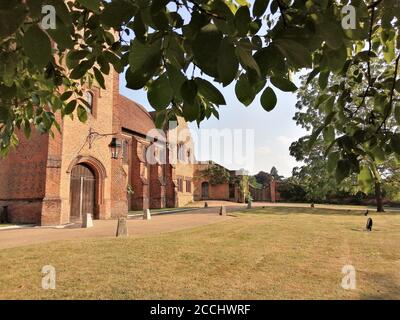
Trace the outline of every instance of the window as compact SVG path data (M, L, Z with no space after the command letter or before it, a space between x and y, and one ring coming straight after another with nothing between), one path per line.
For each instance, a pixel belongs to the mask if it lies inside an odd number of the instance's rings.
M94 100L93 93L89 92L91 91L86 91L85 94L85 100L87 103L87 112L91 114L93 114L93 110Z
M186 180L186 192L189 192L190 194L191 190L191 181L190 180Z
M178 178L177 180L178 186L177 185L178 189L178 192L183 192L183 180L182 178Z

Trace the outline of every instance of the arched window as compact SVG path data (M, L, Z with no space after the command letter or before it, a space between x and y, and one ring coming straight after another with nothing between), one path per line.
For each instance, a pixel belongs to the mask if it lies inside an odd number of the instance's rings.
M93 108L94 100L93 93L89 91L86 91L85 94L85 100L87 103L87 112L91 114L93 114Z

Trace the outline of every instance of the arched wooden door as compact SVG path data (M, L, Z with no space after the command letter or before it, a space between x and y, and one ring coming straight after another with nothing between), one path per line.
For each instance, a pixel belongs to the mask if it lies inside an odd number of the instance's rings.
M82 164L78 164L74 166L71 172L71 176L70 197L71 201L70 222L81 221L83 214L90 213L95 219L96 211L95 213L96 195L96 177L92 169L88 165Z
M208 199L209 197L209 183L207 182L203 182L201 186L202 186L202 199Z

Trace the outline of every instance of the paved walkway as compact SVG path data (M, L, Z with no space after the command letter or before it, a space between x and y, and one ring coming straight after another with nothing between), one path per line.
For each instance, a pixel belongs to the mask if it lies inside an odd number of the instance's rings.
M78 228L68 228L60 229L39 227L0 231L0 249L16 247L47 242L52 241L104 237L115 237L117 226L117 220L95 220L93 228L86 229ZM129 236L142 236L176 231L195 227L224 221L233 218L229 216L219 216L217 208L196 210L183 213L160 215L153 216L151 221L147 221L139 219L127 220Z

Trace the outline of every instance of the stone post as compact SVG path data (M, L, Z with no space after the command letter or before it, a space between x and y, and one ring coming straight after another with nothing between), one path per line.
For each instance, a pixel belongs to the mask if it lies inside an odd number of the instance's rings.
M224 216L226 215L226 207L225 206L221 206L220 209L219 215Z
M150 209L144 209L143 212L143 220L151 220L151 214Z
M128 236L127 222L126 218L123 217L118 219L118 224L117 228L116 237L124 237Z
M89 213L87 213L83 215L82 224L82 228L89 228L93 227L93 222L92 215Z
M248 200L247 209L252 209L252 201L250 200Z

